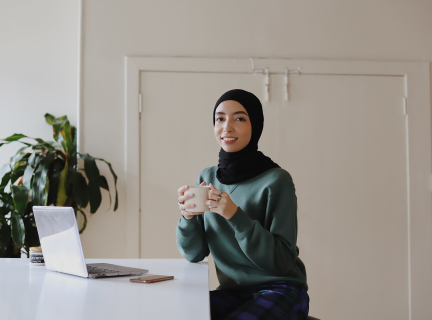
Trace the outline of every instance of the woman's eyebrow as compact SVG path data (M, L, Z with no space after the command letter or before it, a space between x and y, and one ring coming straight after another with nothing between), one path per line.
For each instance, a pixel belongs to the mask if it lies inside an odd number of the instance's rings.
M247 115L248 114L243 111L238 111L233 113L234 114L243 114ZM225 115L225 113L221 112L217 112L214 114L219 115L220 114Z

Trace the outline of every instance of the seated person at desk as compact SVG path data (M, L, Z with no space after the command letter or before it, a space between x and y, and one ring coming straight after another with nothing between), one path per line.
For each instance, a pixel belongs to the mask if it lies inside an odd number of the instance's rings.
M219 154L219 165L203 169L199 175L196 185L204 186L210 182L209 199L206 203L211 210L204 212L189 212L184 209L191 208L183 202L191 197L184 193L189 187L185 186L178 189L178 201L182 216L178 223L176 231L178 249L185 259L192 262L199 262L211 253L214 259L220 287L210 293L211 319L306 319L308 315L309 300L305 266L298 256L299 251L296 245L297 233L297 201L294 184L290 174L258 150L258 142L263 129L264 119L261 102L253 93L237 89L227 92L219 98L213 112L214 135L221 148ZM235 138L234 142L224 140L225 136Z

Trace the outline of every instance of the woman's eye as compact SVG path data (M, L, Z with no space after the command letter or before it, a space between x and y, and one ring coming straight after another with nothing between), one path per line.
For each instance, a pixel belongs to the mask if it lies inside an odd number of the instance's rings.
M237 118L237 120L241 119L241 122L246 121L244 118L240 117L241 118ZM225 120L222 118L217 118L216 121L219 122L220 122L219 119L223 119L221 121Z

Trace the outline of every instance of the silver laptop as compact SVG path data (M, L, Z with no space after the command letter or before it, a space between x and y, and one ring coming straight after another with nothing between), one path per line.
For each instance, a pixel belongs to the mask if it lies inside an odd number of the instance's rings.
M86 264L84 258L74 211L72 207L38 206L32 206L46 267L49 270L55 271L88 278L98 278L133 275L141 275L148 272L149 270L126 267L105 263Z

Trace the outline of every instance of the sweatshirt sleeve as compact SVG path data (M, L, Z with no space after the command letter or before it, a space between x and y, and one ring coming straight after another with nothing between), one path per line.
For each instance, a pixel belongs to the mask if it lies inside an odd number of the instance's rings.
M295 265L295 261L298 255L296 243L297 235L297 200L294 185L292 184L279 188L273 188L268 196L266 211L266 222L270 218L269 231L261 225L259 221L253 220L239 207L238 210L232 218L227 220L235 231L235 236L239 245L244 253L249 259L253 263L261 270L277 275L286 275Z
M206 238L204 226L204 220L202 215L198 215L189 220L181 216L178 222L176 230L177 246L180 252L185 259L191 262L197 262L202 261L205 257L209 255L209 250ZM197 180L196 185L199 185L201 182L201 173Z

